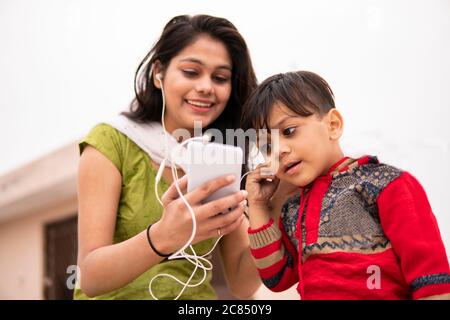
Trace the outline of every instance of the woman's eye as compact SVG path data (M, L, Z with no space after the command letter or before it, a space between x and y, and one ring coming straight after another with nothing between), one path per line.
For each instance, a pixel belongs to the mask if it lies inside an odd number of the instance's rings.
M192 70L182 70L182 71L186 76L191 77L195 77L198 73L196 71Z
M294 133L295 129L295 127L289 127L291 128L287 128L282 131L282 133L284 136L288 136Z
M220 83L224 83L228 81L228 78L221 76L216 76L215 75L214 80Z

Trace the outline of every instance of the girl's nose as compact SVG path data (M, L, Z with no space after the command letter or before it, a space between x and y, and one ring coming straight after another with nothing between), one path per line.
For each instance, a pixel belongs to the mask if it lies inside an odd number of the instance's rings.
M196 85L196 91L203 94L208 95L212 94L214 91L213 85L211 79L208 78L210 77L203 77L199 79Z

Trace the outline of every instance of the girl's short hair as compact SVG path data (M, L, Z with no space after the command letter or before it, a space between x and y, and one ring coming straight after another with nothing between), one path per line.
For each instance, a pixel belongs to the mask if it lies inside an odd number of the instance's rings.
M306 117L315 114L322 116L327 113L330 109L335 108L334 95L330 87L326 81L318 75L312 72L304 71L299 71L295 72L281 73L270 77L261 83L246 102L241 120L241 125L244 130L251 128L257 129L268 128L269 117L272 109L276 103L281 103L300 116Z
M135 97L130 105L130 111L122 113L132 120L140 122L156 121L160 122L162 110L162 100L161 91L155 87L152 78L152 67L155 61L159 61L163 70L167 68L172 58L202 35L207 35L222 42L227 49L232 61L232 87L229 100L223 112L209 127L216 128L224 132L228 128L232 129L238 127L243 105L252 91L257 87L256 79L246 43L234 25L226 19L207 15L181 15L173 18L166 24L159 39L140 64L135 74Z

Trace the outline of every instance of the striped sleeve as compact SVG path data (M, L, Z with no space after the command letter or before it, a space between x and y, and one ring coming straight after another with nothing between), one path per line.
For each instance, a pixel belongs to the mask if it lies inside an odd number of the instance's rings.
M298 282L297 261L297 255L289 246L285 246L282 232L271 218L267 224L257 229L248 229L251 251L253 257L260 276L265 286L269 289L275 292L280 292L286 290Z

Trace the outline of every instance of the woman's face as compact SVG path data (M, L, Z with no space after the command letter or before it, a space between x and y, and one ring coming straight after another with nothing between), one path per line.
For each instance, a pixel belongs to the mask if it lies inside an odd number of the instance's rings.
M231 93L232 62L227 49L223 43L206 35L202 35L191 44L187 46L172 59L163 74L163 83L166 103L165 118L165 125L168 132L183 128L192 132L194 127L194 121L201 121L201 126L206 127L219 117L226 106ZM160 83L154 79L154 85L160 89Z

